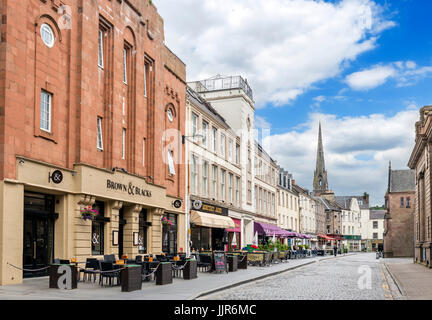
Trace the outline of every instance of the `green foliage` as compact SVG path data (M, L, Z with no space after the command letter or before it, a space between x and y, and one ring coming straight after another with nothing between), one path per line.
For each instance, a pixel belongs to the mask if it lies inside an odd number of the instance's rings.
M274 244L270 239L265 245L261 244L259 246L259 250L263 251L272 252L274 251L274 248L277 248L277 251L281 252L283 251L290 250L290 247L287 245L283 244L279 241L277 240Z
M383 206L376 206L369 208L372 210L385 210L385 208L386 210L385 205L381 205Z

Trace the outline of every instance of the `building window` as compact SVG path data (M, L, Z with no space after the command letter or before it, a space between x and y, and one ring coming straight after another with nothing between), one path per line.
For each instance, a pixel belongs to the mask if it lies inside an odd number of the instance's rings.
M167 112L167 116L170 123L172 123L174 119L173 110L172 112L171 108L168 108Z
M147 216L147 211L148 210L144 209L140 212L139 219L139 225L138 246L138 250L139 254L146 254L147 252L147 231L148 227Z
M126 85L127 83L127 63L128 49L126 48L124 48L123 55L123 81Z
M233 183L234 178L233 174L229 173L229 183L228 187L229 195L228 194L229 203L232 204L233 202Z
M225 134L221 133L221 137L220 141L221 145L220 146L221 152L221 156L225 158L225 148L226 138Z
M99 28L98 48L98 66L103 69L104 67L104 49L103 42L104 34L103 30L100 30Z
M212 194L214 199L217 199L217 170L218 172L217 166L213 165L212 168Z
M97 117L97 149L101 151L103 150L103 146L102 129L102 119L101 117Z
M124 161L125 157L126 149L125 143L126 145L126 129L123 128L122 135L122 158Z
M400 201L401 208L404 208L404 198L402 197L401 196Z
M411 207L410 204L410 197L407 197L406 200L406 208L410 208Z
M229 162L232 162L233 158L233 141L234 140L230 139L228 141L228 158Z
M378 229L378 221L373 221L373 229Z
M240 202L240 195L239 191L240 185L240 177L236 177L235 197L236 205L239 206Z
M198 179L197 160L196 156L193 155L192 157L191 176L191 191L193 194L197 194Z
M147 97L147 75L148 65L149 64L145 63L144 68L144 96Z
M53 31L49 25L44 23L44 24L41 25L40 33L43 41L47 47L52 48L54 44L55 39Z
M52 103L52 94L42 89L41 93L40 120L40 129L49 132L51 132L51 125Z
M207 197L208 195L208 166L209 166L207 161L204 161L203 164L202 181L202 192L204 197Z
M247 199L249 203L252 203L252 185L251 181L248 181L248 185L247 183L248 188Z
M213 127L212 130L213 144L212 148L213 146L213 152L217 152L217 129Z
M165 217L172 222L172 223L171 227L170 225L166 226L164 225L162 229L162 251L166 254L175 254L178 252L177 249L177 215L173 214L164 214L164 218Z
M207 141L208 129L209 125L208 122L204 121L202 123L202 143L204 147L207 147Z
M236 159L236 164L240 164L240 145L236 144L236 155L235 153Z
M220 182L221 190L221 198L220 200L224 201L225 199L225 181L226 171L222 169L221 172L221 184Z
M373 233L373 239L378 239L378 233Z
M198 116L194 113L192 113L192 136L195 141L195 136L197 135L198 127Z
M172 150L168 150L168 164L169 174L170 176L174 176L176 174L175 170L174 159L173 151Z
M96 210L100 213L96 217L92 222L92 234L91 238L92 250L92 255L104 255L104 223L105 225L104 218L104 202L96 201L92 208L94 210Z

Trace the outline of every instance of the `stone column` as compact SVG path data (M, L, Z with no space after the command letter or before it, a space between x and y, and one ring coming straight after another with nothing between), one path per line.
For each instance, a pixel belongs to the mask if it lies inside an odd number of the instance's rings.
M21 184L16 184L0 181L0 285L5 285L22 283L22 271L12 267L8 263L18 267L22 267L23 261L23 255L24 205L24 186Z
M162 226L161 219L164 213L164 210L160 208L156 208L152 209L149 209L148 212L150 216L150 221L152 222L152 226L148 229L150 229L150 237L151 243L147 246L150 248L149 253L154 254L158 254L162 253Z
M74 225L75 232L74 241L75 245L74 250L74 255L78 261L85 261L86 258L91 256L91 247L92 225L92 221L90 220L84 221L81 216L80 210L86 207L91 206L95 203L95 197L87 195L79 195L76 200L75 204Z
M133 237L134 233L139 233L139 215L142 209L142 205L133 205L124 209L124 219L126 220L126 224L124 228L123 246L124 254L128 255L130 259L132 259L139 254L138 248L139 247L133 244Z
M105 254L115 254L117 258L119 251L118 245L113 246L113 231L119 231L119 210L123 207L123 202L117 201L112 201L107 203L107 206L105 212L106 217L110 218L110 222L105 227L105 233L106 231L104 247Z

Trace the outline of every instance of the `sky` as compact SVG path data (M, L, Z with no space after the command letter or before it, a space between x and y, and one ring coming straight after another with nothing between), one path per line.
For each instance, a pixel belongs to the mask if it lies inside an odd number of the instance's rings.
M262 140L263 147L284 169L292 173L298 185L311 191L315 166L319 121L322 125L324 150L329 186L337 195L363 195L364 191L370 193L371 205L383 205L387 186L388 166L391 160L393 169L408 169L407 164L415 142L415 123L419 117L419 108L432 104L432 38L429 33L432 28L432 0L343 0L339 1L303 0L154 0L155 4L164 21L166 45L187 65L187 81L203 80L218 75L240 75L247 79L253 91L256 109L255 126L271 133Z

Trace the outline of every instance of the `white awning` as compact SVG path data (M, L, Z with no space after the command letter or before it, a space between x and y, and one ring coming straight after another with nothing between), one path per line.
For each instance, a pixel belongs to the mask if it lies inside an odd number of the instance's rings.
M235 227L234 221L229 217L212 214L196 211L192 210L191 213L191 222L197 225L206 227L226 229L234 229Z

